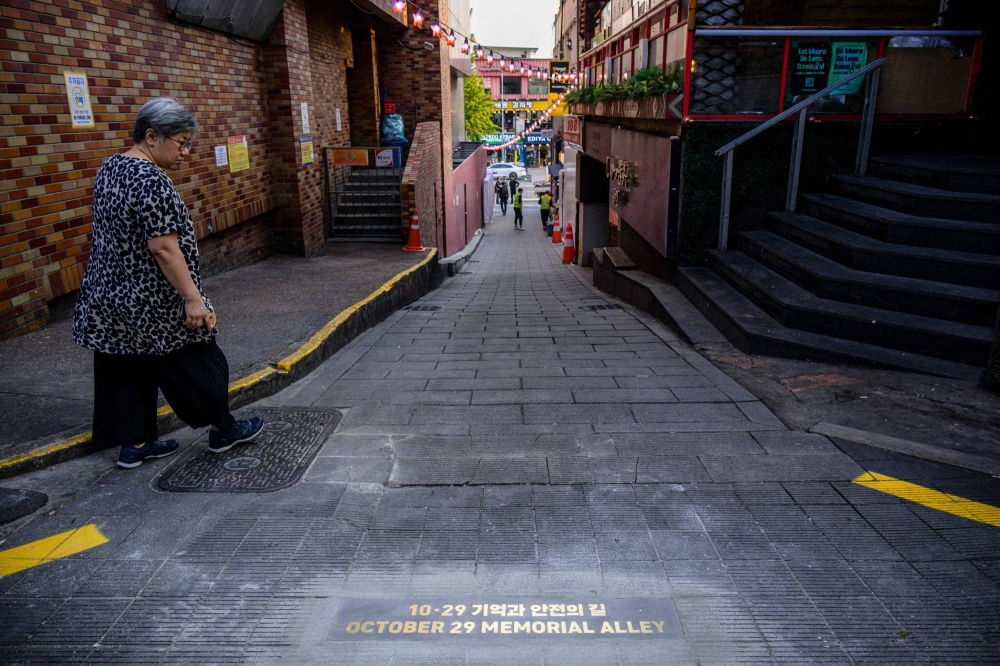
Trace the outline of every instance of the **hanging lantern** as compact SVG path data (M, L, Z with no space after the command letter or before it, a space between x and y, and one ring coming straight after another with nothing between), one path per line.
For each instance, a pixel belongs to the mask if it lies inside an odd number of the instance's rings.
M512 60L509 65L509 69L510 73L514 73L516 71L516 67L514 62Z
M492 66L494 62L495 59L492 50L488 54L487 58L487 62L488 66Z
M465 39L461 48L461 52L464 54L469 54L470 52L470 45L468 39Z
M453 29L449 33L446 37L446 41L449 47L455 46L456 41L456 37Z
M525 68L523 64L520 67L520 73L523 77L525 74Z
M405 0L394 0L392 7L392 12L395 13L400 14L404 13L405 8L406 4Z
M481 61L484 57L484 50L481 45L476 44L476 48L477 58Z
M506 62L505 58L502 54L499 61L500 69L502 70L506 68Z
M412 23L414 27L418 29L422 29L423 25L424 18L419 8L412 14Z
M434 37L441 37L441 27L438 21L436 19L431 27L431 32Z

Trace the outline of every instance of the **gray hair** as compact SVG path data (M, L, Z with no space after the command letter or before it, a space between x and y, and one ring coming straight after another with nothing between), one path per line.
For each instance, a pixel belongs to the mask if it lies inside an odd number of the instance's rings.
M153 129L160 138L170 137L182 131L192 131L192 136L198 132L198 124L192 113L171 97L159 97L146 102L137 114L133 138L135 144L142 142L148 129Z

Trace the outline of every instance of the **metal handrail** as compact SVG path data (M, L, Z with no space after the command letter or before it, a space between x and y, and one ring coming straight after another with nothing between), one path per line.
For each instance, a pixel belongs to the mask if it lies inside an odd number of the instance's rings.
M725 155L722 189L718 249L723 252L727 249L728 241L734 150L750 139L792 115L797 114L793 129L792 154L790 163L788 187L786 193L786 212L794 213L796 207L806 115L809 106L851 81L863 76L867 78L867 83L855 169L856 175L864 175L867 169L872 127L874 119L880 67L889 61L884 57L878 59L840 80L813 94L722 147L714 153L718 156Z
M715 156L720 156L724 153L729 151L769 128L812 104L848 82L860 77L888 62L888 58L883 57L872 62L860 69L853 72L848 76L832 84L790 107L784 111L725 145L715 152Z

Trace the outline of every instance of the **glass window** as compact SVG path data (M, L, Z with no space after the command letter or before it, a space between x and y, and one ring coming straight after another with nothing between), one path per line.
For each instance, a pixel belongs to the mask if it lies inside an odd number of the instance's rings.
M548 94L548 82L546 81L534 79L529 79L528 84L528 95L544 95Z
M621 59L622 77L623 80L631 75L632 69L632 58L635 51L631 51L624 53Z
M619 79L619 68L620 58L612 58L610 61L608 76L608 83L616 83Z
M506 77L503 79L502 90L504 95L520 95L522 91L521 86L521 79L518 77Z
M660 67L663 63L663 52L664 36L661 36L651 40L650 41L648 47L649 61L649 65L655 67Z

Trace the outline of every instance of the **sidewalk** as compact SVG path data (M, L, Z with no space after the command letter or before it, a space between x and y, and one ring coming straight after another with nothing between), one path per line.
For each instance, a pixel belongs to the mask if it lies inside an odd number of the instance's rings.
M15 479L18 488L45 493L52 499L42 511L0 529L0 615L0 661L15 663L412 664L831 664L994 663L1000 660L1000 480L789 429L761 402L660 324L606 299L561 262L532 207L525 212L524 232L512 229L512 216L492 224L473 260L445 285L369 330L300 381L241 412L262 414L269 424L259 440L215 457L205 453L205 433L180 430L181 453L127 472L114 469L115 452L105 451ZM39 552L41 540L71 533L73 550Z
M426 254L403 252L395 245L329 243L324 257L309 259L282 255L205 279L205 290L218 312L219 343L229 359L231 381L245 377L289 355L344 309L367 296L390 278L425 259ZM72 344L72 320L64 319L29 335L0 342L0 459L20 445L40 439L87 430L90 426L93 395L92 352Z

